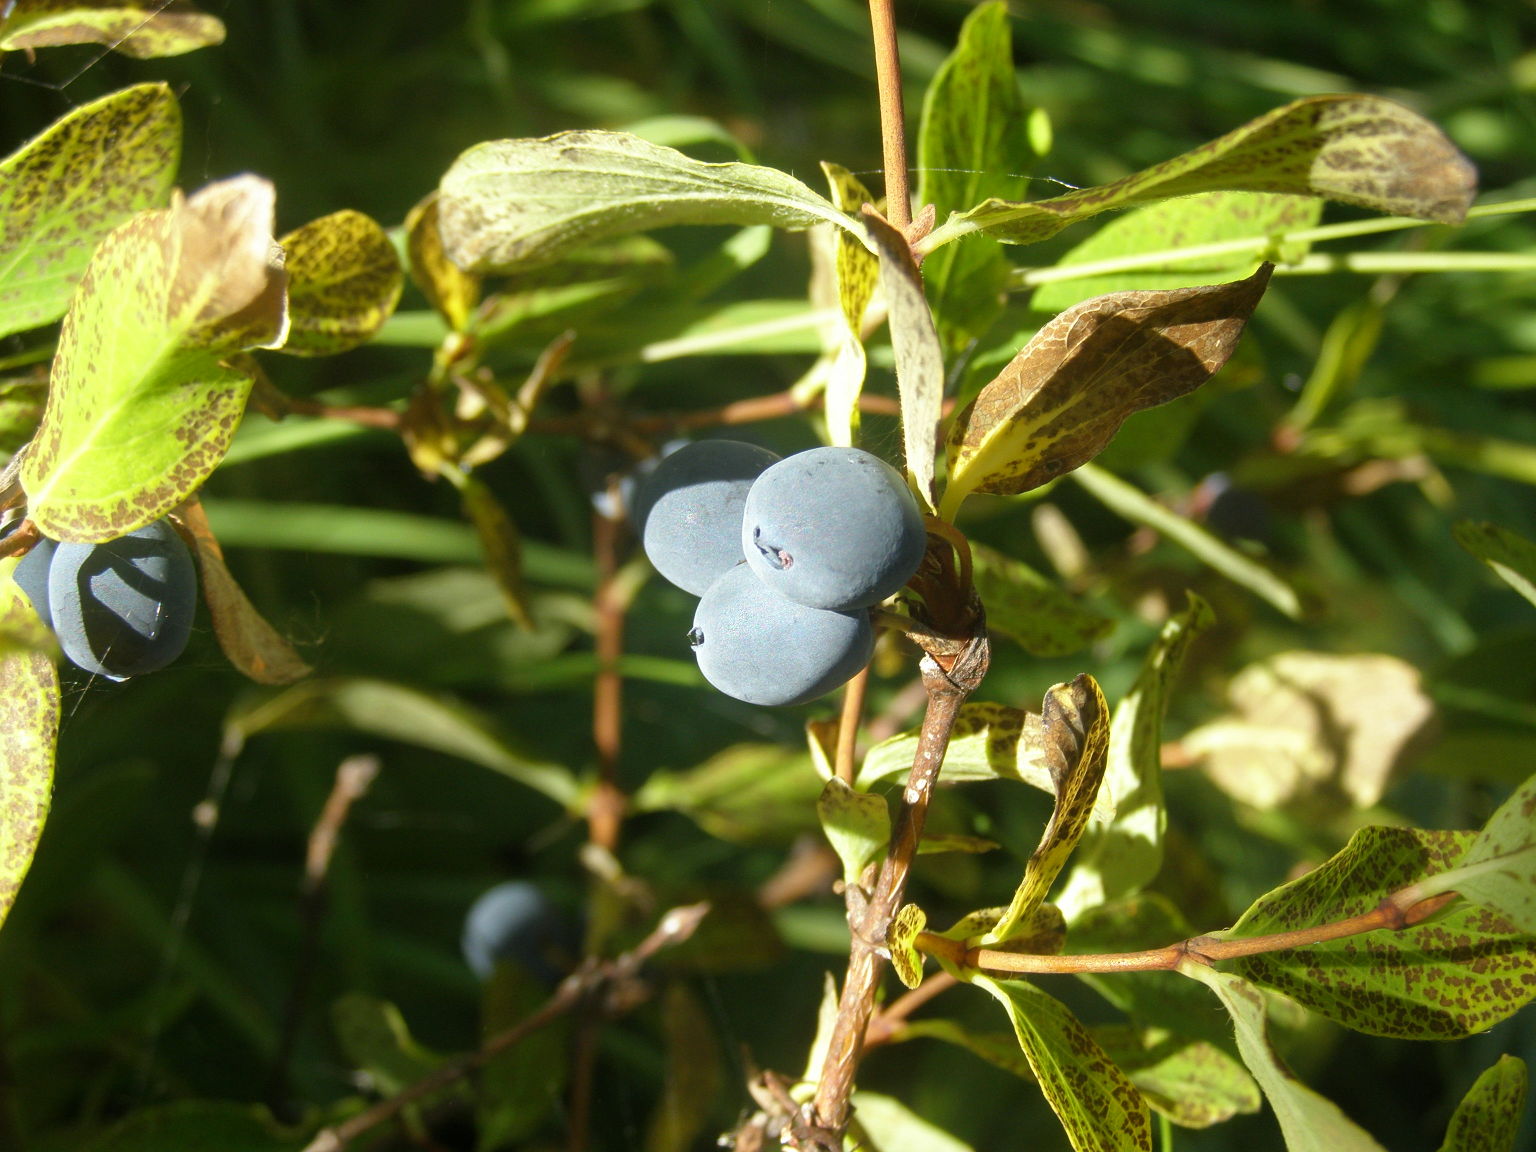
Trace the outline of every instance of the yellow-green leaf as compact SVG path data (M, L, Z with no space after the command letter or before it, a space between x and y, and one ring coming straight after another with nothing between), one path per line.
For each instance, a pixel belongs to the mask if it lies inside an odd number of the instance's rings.
M385 231L372 218L353 210L343 210L318 219L283 237L278 243L285 253L285 269L289 278L289 331L281 351L306 356L330 355L356 347L371 338L393 312L402 288L403 272L394 247Z
M248 367L228 358L239 349L278 343L285 332L284 280L272 235L274 192L268 181L245 175L210 186L164 210L141 213L114 231L96 250L63 325L43 421L20 470L31 518L45 534L60 540L98 541L116 538L163 516L198 488L222 459L241 417L253 380Z
M1483 1072L1456 1108L1439 1152L1515 1152L1525 1106L1528 1084L1527 1066L1519 1058L1505 1054L1492 1066Z
M859 425L859 397L866 377L867 357L862 338L862 321L878 284L879 262L853 235L842 229L832 229L833 267L838 305L846 328L832 353L825 384L824 403L829 441L834 445L854 446ZM866 203L873 203L873 197L859 179L840 166L825 162L821 165L827 177L837 208L855 213Z
M0 24L0 51L27 50L73 44L99 44L128 56L141 59L177 55L224 42L225 30L222 21L199 11L184 0L19 0Z
M463 271L448 258L444 250L439 224L438 192L434 191L411 209L405 220L406 250L412 279L433 307L455 332L464 331L480 298L481 278Z
M523 629L532 629L534 625L529 609L527 588L523 577L520 534L515 523L489 488L475 477L453 468L444 471L457 486L465 511L477 531L488 568L502 593L510 618Z
M880 795L856 791L840 778L835 776L827 781L817 802L817 810L825 835L842 863L845 883L858 884L864 869L884 847L890 836L890 815L886 800Z
M966 702L958 712L945 757L940 783L947 784L1000 779L1016 780L1051 793L1054 789L1044 757L1039 714L991 702ZM857 788L867 789L879 781L906 775L911 769L920 735L915 730L883 740L867 753L857 778Z
M916 989L922 982L923 959L913 943L917 936L926 926L926 916L916 904L908 904L901 907L893 918L887 932L886 946L890 956L893 969L903 984L909 989Z
M166 203L180 157L181 118L178 106L167 85L155 83L132 86L76 108L0 163L0 336L48 323L63 315L94 248L101 238L134 213Z

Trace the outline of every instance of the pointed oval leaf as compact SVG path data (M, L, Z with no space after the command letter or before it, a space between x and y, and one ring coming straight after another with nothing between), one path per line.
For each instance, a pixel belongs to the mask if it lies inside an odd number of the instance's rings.
M222 21L199 11L183 0L20 0L0 25L0 51L21 50L76 44L98 44L131 57L140 59L173 56L222 43L226 35Z
M464 331L480 298L481 278L463 271L448 258L444 249L439 223L439 194L435 190L408 212L405 222L407 258L412 279L433 307L454 331Z
M1528 1086L1528 1076L1525 1062L1506 1053L1492 1066L1483 1072L1455 1109L1439 1152L1516 1152Z
M440 226L448 258L468 272L483 273L551 262L568 251L607 237L681 224L768 224L797 230L827 221L848 230L852 220L800 181L775 169L739 163L706 163L632 135L606 131L574 131L543 138L493 141L474 146L458 157L440 182Z
M238 350L280 341L286 322L282 277L271 232L275 193L268 181L246 175L210 186L165 210L142 213L113 232L96 250L63 326L43 421L20 469L32 519L47 536L62 540L99 541L118 537L163 516L198 488L221 460L239 422L253 379L247 366L225 358Z
M57 729L60 716L60 693L56 667L47 652L51 636L11 577L18 558L0 559L0 635L8 639L0 647L0 925L8 915L35 853L51 804Z
M1227 284L1162 292L1123 292L1096 298L1064 312L1049 322L955 420L949 438L950 476L944 499L944 518L951 518L965 496L974 491L1013 495L1027 491L1083 464L1103 450L1128 415L1192 392L1225 364L1266 287L1273 267L1266 264L1250 278Z
M858 884L864 869L883 849L890 836L890 816L887 801L880 795L856 791L838 776L827 781L817 802L817 810L825 835L843 864L845 883Z
M177 103L165 83L135 85L76 108L0 163L0 337L47 323L63 315L94 248L106 234L136 212L162 205L169 195L180 156L181 118Z
M1068 225L1102 211L1202 192L1223 190L1287 193L1324 197L1375 211L1451 223L1462 221L1476 191L1476 170L1437 126L1402 105L1374 96L1350 94L1309 97L1290 103L1188 153L1106 185L1078 190L1033 204L991 200L951 218L919 247L924 252L978 229L1009 243L1032 243L1049 238Z
M289 278L289 331L281 351L306 356L330 355L354 348L368 341L393 312L402 288L403 272L394 247L384 229L368 216L353 210L343 210L318 219L283 237L278 243L285 253L284 266Z

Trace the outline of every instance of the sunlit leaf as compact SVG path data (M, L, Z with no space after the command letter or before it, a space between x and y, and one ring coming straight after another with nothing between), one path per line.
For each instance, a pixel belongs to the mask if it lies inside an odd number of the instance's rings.
M1536 605L1536 544L1500 526L1485 522L1462 521L1453 526L1452 533L1458 544L1482 561L1506 582L1529 601Z
M135 212L162 205L169 195L180 156L181 119L178 105L164 83L135 85L77 107L0 163L0 337L50 322L64 314L77 283L100 239Z
M1257 1084L1237 1059L1210 1043L1162 1031L1143 1031L1127 1026L1094 1028L1094 1036L1155 1110L1185 1128L1207 1128L1238 1115L1256 1112L1264 1101Z
M1346 94L1308 97L1283 106L1185 154L1107 185L1076 190L1044 201L1024 204L993 200L951 218L928 238L923 248L930 249L979 229L1013 244L1045 240L1068 225L1107 210L1203 192L1222 190L1285 193L1319 196L1380 212L1454 223L1461 221L1475 193L1476 174L1471 164L1434 124L1399 104L1374 96Z
M210 186L164 210L142 213L118 228L97 248L63 325L43 421L20 471L32 519L45 534L59 540L99 541L116 538L160 518L191 494L217 466L237 427L252 381L249 369L228 357L239 349L279 342L285 330L284 280L271 233L275 195L269 182L245 175Z
M481 273L549 262L568 251L602 238L680 224L770 224L786 228L805 228L824 221L849 229L853 221L801 182L774 169L738 163L706 163L621 132L575 131L544 138L494 141L478 144L459 156L440 183L440 228L448 257L466 271Z
M1045 1097L1062 1124L1075 1152L1152 1152L1150 1115L1143 1097L1065 1005L1027 981L998 980L978 975L972 981L995 996L1007 1011L1020 1044Z
M886 934L886 947L889 954L893 970L906 988L915 990L922 982L923 959L914 944L917 935L926 928L926 916L916 904L908 904L901 907L893 918Z
M1500 915L1521 931L1536 937L1536 776L1530 777L1498 808L1455 867L1425 886L1426 894L1452 889L1465 898Z
M874 295L879 276L879 261L852 235L844 229L831 229L834 252L832 261L838 307L842 315L844 331L833 350L825 384L825 408L830 444L855 446L859 422L858 400L865 380L867 361L862 334L863 318ZM856 176L839 166L823 162L822 167L831 187L836 207L853 214L874 198Z
M1032 655L1046 657L1069 655L1104 637L1113 627L1112 619L1090 608L1049 579L1022 562L972 540L970 546L974 564L973 577L976 590L985 605L988 631L1010 637Z
M1334 1104L1296 1079L1273 1049L1267 1036L1265 996L1257 987L1242 978L1198 963L1188 962L1179 971L1207 986L1217 995L1232 1018L1240 1055L1265 1095L1281 1127L1288 1152L1384 1152L1380 1145Z
M827 839L843 864L845 883L859 884L863 870L885 846L890 834L890 815L887 802L883 796L854 790L842 779L834 776L827 781L817 802L817 812Z
M997 779L1018 780L1047 792L1054 791L1040 736L1040 715L1020 709L990 702L967 702L959 711L944 760L940 783L948 784ZM858 776L856 787L864 790L883 780L905 776L912 767L919 737L916 730L883 740L867 752Z
M1166 621L1132 688L1117 705L1113 715L1105 775L1095 807L1102 820L1089 825L1058 903L1068 915L1136 893L1156 876L1162 864L1166 812L1163 801L1161 753L1163 718L1170 693L1193 639L1215 621L1206 602L1189 593L1189 607Z
M96 44L138 59L173 56L222 43L226 33L221 20L201 12L184 0L18 0L4 20L0 20L0 51L27 50L73 44Z
M412 279L453 331L464 331L480 298L481 279L460 269L448 259L444 250L439 224L438 193L434 191L411 209L405 220L407 258Z
M816 826L816 800L822 784L805 753L788 752L781 744L738 744L722 750L695 767L682 770L663 769L652 772L630 801L637 812L678 811L690 817L710 834L733 843L783 843L797 833L812 831Z
M1506 1053L1492 1066L1483 1072L1458 1105L1449 1123L1446 1136L1438 1152L1516 1152L1528 1087L1528 1075L1525 1062Z
M1248 279L1227 284L1165 292L1125 292L1094 298L1049 321L955 420L949 436L949 482L942 509L948 519L971 491L1016 495L1082 465L1103 450L1128 415L1192 392L1225 364L1268 283L1271 267L1266 265Z
M278 241L285 254L285 269L289 278L289 330L281 351L308 356L330 355L351 349L369 340L393 311L403 284L403 272L394 247L384 229L364 213L346 209L312 221Z
M871 1092L859 1091L851 1096L854 1111L851 1132L858 1148L874 1152L972 1152L972 1147L932 1124L896 1098Z
M1510 1016L1536 996L1536 941L1490 909L1459 901L1427 922L1397 931L1380 930L1298 948L1278 949L1232 961L1234 972L1282 992L1308 1008L1359 1032L1410 1039L1452 1039L1479 1032ZM1474 840L1474 834L1371 826L1357 832L1346 847L1319 868L1259 898L1224 937L1245 938L1329 923L1372 911L1388 893L1451 868Z

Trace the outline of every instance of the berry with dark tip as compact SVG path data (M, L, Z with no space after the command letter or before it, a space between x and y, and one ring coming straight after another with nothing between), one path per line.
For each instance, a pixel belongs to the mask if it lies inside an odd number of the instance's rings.
M169 522L163 519L117 539L99 544L63 542L58 545L48 571L49 617L65 657L87 671L115 680L163 668L179 656L189 639L196 603L196 572L188 550Z
M926 550L926 531L916 501L901 474L876 456L856 448L824 447L794 454L768 468L750 488L743 514L741 547L754 572L777 593L807 607L843 611L873 606L902 587L916 570Z
M746 564L738 564L709 587L697 607L689 640L703 676L718 690L747 703L784 707L810 701L845 683L867 663L873 651L873 628L867 611L834 611L807 607L774 593Z
M740 533L744 504L755 479L780 458L768 449L740 441L716 439L693 442L664 457L642 484L635 500L635 519L647 557L665 579L694 595L702 595L718 577L742 560Z
M461 950L466 963L482 981L490 977L499 963L512 963L546 984L555 984L574 966L579 954L578 932L574 920L552 902L532 882L517 880L500 883L478 897L467 912L461 938Z

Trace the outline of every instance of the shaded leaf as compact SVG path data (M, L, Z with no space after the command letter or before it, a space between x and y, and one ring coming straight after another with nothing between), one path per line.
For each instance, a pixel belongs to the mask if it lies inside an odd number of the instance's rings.
M225 654L240 672L258 683L277 685L292 683L310 674L313 670L298 654L291 644L261 616L227 568L220 545L208 524L199 502L193 501L182 507L179 514L181 524L189 535L197 558L204 599L209 608L216 638Z
M1215 621L1207 603L1189 592L1189 607L1166 621L1131 690L1119 702L1113 716L1104 780L1095 806L1100 819L1087 830L1058 903L1068 916L1135 893L1156 876L1163 861L1163 837L1166 821L1162 783L1162 722L1171 690L1194 638Z
M226 34L221 20L201 12L184 0L19 0L0 25L0 51L21 50L76 44L98 44L131 57L142 59L173 56L222 43Z
M930 1038L960 1047L1026 1081L1035 1082L1034 1070L1014 1034L983 1032L952 1020L923 1018L904 1022L893 1038L896 1041Z
M1489 908L1458 902L1429 921L1400 931L1382 930L1298 948L1280 949L1232 961L1234 970L1249 979L1282 992L1308 1008L1358 1032L1409 1039L1453 1039L1481 1031L1510 1016L1536 996L1536 942ZM1224 937L1245 938L1328 923L1372 911L1388 893L1450 869L1475 838L1472 833L1367 826L1354 835L1344 849L1314 871L1259 898Z
M1266 264L1249 279L1227 284L1165 292L1128 292L1099 297L1063 312L1038 331L1003 371L956 417L949 436L950 479L942 507L950 519L964 497L974 491L1011 495L1027 491L1077 467L1102 451L1128 415L1194 391L1227 362L1267 285L1272 267Z
M1178 198L1140 208L1113 219L1057 261L1050 271L1051 280L1038 286L1029 303L1040 312L1058 312L1097 295L1128 290L1169 290L1234 280L1251 275L1264 259L1284 264L1301 260L1310 246L1295 241L1278 247L1270 238L1286 232L1313 227L1321 217L1324 202L1316 197L1252 192L1216 192ZM1133 256L1166 253L1164 266L1068 277L1069 270ZM1248 251L1199 256L1201 247L1248 239L1254 240Z
M52 796L56 739L60 715L60 690L55 664L47 651L52 638L11 576L18 558L0 559L0 635L6 639L0 647L0 924L9 913L29 869L48 814Z
M1344 797L1356 807L1366 808L1380 801L1406 751L1420 738L1433 719L1434 708L1414 667L1392 656L1368 654L1348 655L1299 651L1280 653L1240 670L1226 688L1229 715L1192 730L1180 743L1186 752L1198 758L1218 786L1240 801L1263 809L1315 795Z
M1018 560L972 540L973 576L975 588L986 608L986 621L989 632L1008 636L1034 656L1051 657L1069 655L1106 636L1113 626L1113 620L1085 605L1054 582Z
M46 372L34 376L0 379L0 468L34 435L45 406L47 393Z
M99 1136L91 1137L74 1146L76 1152L188 1152L298 1152L308 1146L312 1134L307 1129L287 1135L264 1106L217 1100L182 1100L169 1103L142 1107Z
M810 755L790 753L777 744L742 744L729 747L689 770L654 770L631 801L636 812L676 810L690 817L714 837L734 843L783 843L796 833L814 830L815 801L822 785L810 763Z
M886 944L893 970L906 988L915 990L922 982L923 959L914 942L918 934L926 928L926 916L916 904L907 904L898 909L887 930Z
M530 613L527 588L523 577L521 536L514 521L487 486L476 477L451 469L447 473L458 489L462 503L480 539L487 568L496 581L511 619L526 631L534 626Z
M163 204L169 195L180 156L181 119L179 108L165 83L135 85L77 107L0 163L0 337L50 322L65 314L77 283L101 238L136 212Z
M403 273L394 247L384 229L368 216L353 210L343 210L315 220L280 239L289 281L289 330L281 351L306 356L330 355L354 348L370 339L393 311L402 289Z
M999 704L984 702L968 702L959 709L945 756L940 782L950 784L1003 778L1021 781L1047 792L1054 792L1041 741L1039 714ZM906 776L914 761L919 735L916 730L883 740L867 752L855 785L863 791L879 781Z
M492 141L473 146L457 158L440 183L440 226L447 256L467 272L483 273L554 261L567 251L606 237L680 224L770 224L786 228L805 228L824 221L849 229L851 220L797 179L773 169L739 163L705 163L625 133L588 130L567 132L544 138Z
M1485 563L1501 578L1529 601L1536 605L1536 544L1500 526L1486 522L1461 521L1453 526L1452 533L1458 544Z
M935 508L935 480L938 428L944 392L943 355L918 269L905 235L878 214L864 214L865 229L879 258L879 282L886 304L900 400L903 441L907 473L926 509Z
M433 191L410 210L405 219L407 259L412 280L453 331L464 332L480 299L481 278L463 271L446 256L440 231L438 193Z
M858 884L864 869L881 851L889 839L891 825L888 804L883 796L854 790L841 778L834 776L827 781L817 802L817 812L827 839L843 864L843 877L846 884Z
M869 1152L972 1152L971 1146L940 1129L911 1110L907 1105L892 1097L870 1092L858 1091L852 1095L853 1117L850 1127L856 1146Z
M1466 899L1499 914L1521 931L1536 937L1536 775L1527 779L1496 811L1453 869L1437 877L1423 888L1426 895L1452 889Z
M1149 1110L1140 1093L1064 1004L1026 981L998 980L978 975L972 979L1002 1003L1009 1016L1022 1049L1046 1099L1062 1123L1075 1152L1151 1152L1152 1140Z
M1106 210L1202 192L1225 190L1316 195L1376 211L1452 223L1461 221L1476 191L1476 170L1435 125L1402 105L1374 96L1348 94L1307 97L1278 108L1197 149L1107 185L1080 189L1044 201L1017 204L994 199L951 218L925 241L924 251L979 229L1010 243L1031 243L1049 238L1068 225Z
M63 326L42 423L20 469L31 519L51 538L94 542L116 538L160 518L195 491L220 462L238 424L253 380L248 368L225 358L238 349L280 342L286 325L282 275L271 234L275 195L269 182L248 175L209 186L164 210L142 213L115 230L96 250Z
M421 1047L413 1038L399 1009L393 1003L359 992L352 992L342 996L331 1005L331 1021L338 1043L351 1066L367 1075L381 1095L392 1095L434 1070L441 1064L441 1058Z
M1384 1152L1380 1145L1331 1102L1297 1080L1270 1045L1266 1025L1266 1008L1263 993L1246 979L1189 961L1179 971L1212 989L1232 1017L1240 1055L1270 1103L1282 1130L1288 1152Z
M1516 1152L1528 1087L1528 1076L1525 1062L1506 1053L1492 1066L1483 1072L1458 1105L1452 1117L1439 1152Z
M548 1117L563 1094L569 1067L569 1015L562 1015L545 1026L535 1029L487 1063L477 1076L476 1117L478 1147L488 1152L527 1140ZM548 988L518 964L498 963L483 991L481 1022L482 1043L533 1014L550 997Z
M713 1022L696 995L685 983L673 982L665 987L661 1012L666 1059L661 1095L651 1116L644 1147L646 1152L685 1152L694 1147L712 1117L722 1083L723 1056L715 1036Z
M1226 1121L1236 1115L1256 1112L1264 1102L1259 1087L1238 1060L1213 1044L1161 1031L1143 1031L1127 1026L1096 1028L1093 1034L1151 1106L1177 1124L1190 1128L1204 1128Z
M1039 845L1027 863L1025 874L1003 918L977 942L985 948L1011 939L1014 929L1043 903L1044 898L1083 834L1091 814L1104 773L1110 736L1109 709L1094 678L1082 673L1069 684L1058 684L1046 693L1042 715L1042 738L1044 758L1054 784L1056 803Z
M867 359L862 336L863 318L874 296L879 277L879 262L855 237L844 229L830 229L834 251L832 262L837 304L843 320L844 331L837 341L827 371L824 400L829 440L832 445L855 446L859 422L858 400L866 377ZM864 203L873 203L873 197L859 179L842 167L825 162L821 165L831 187L836 207L847 212L857 212Z

